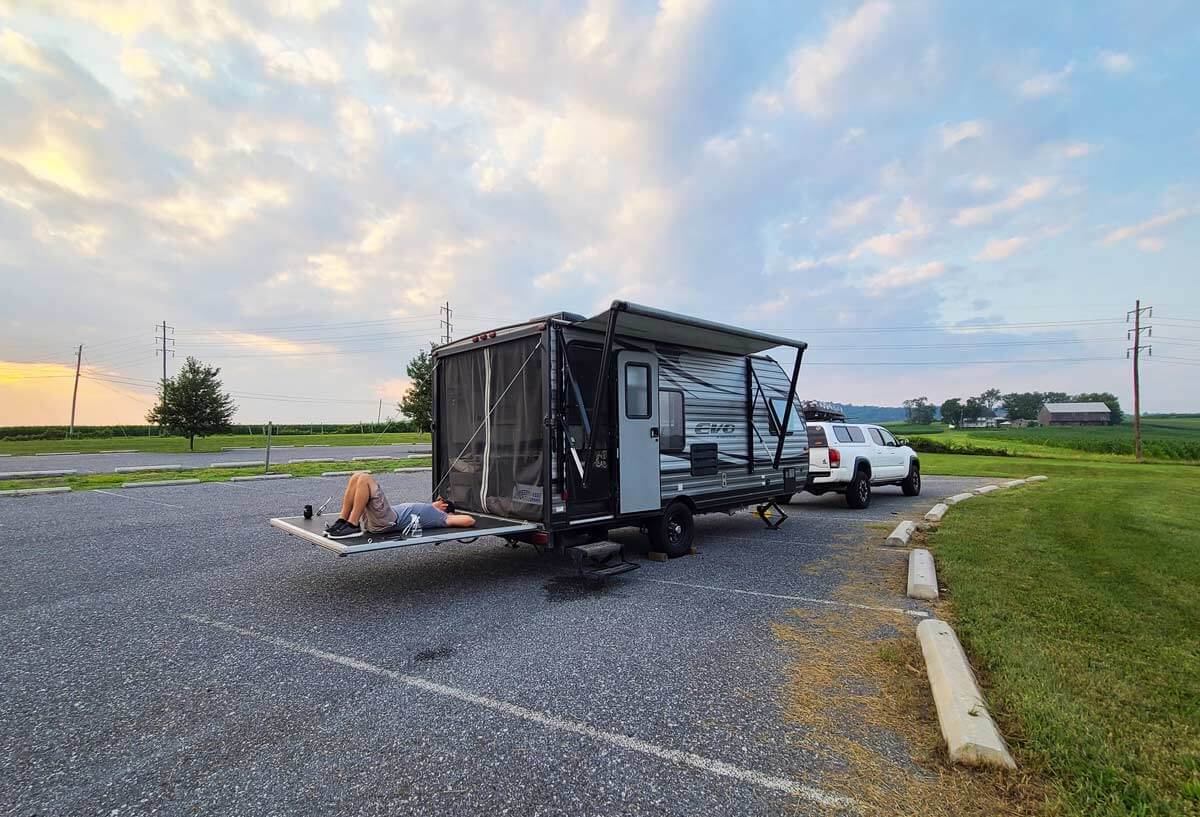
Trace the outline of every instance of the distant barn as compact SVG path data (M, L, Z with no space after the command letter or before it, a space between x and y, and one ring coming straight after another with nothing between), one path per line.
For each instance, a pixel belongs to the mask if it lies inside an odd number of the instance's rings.
M1105 403L1099 402L1089 402L1085 403L1045 403L1039 411L1039 420L1042 426L1078 426L1109 425L1111 421L1111 411Z

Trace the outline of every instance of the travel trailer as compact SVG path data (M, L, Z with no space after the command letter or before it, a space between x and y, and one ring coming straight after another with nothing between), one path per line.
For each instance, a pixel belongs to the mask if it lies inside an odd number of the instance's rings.
M629 526L645 528L654 550L678 557L692 549L694 515L755 505L772 528L787 518L777 506L805 486L808 468L807 432L796 401L796 384L806 343L616 300L609 309L590 318L563 312L532 319L436 347L433 352L432 496L442 496L477 518L477 528L429 531L419 538L365 536L348 540L328 541L310 519L271 520L276 526L344 555L388 548L492 535L566 551L595 574L630 569L616 544L604 541L610 529ZM795 350L790 376L766 351L778 348Z

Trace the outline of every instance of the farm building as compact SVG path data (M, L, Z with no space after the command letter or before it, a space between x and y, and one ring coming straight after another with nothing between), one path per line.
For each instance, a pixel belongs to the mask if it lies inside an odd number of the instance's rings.
M1048 403L1043 405L1039 413L1039 420L1042 426L1076 426L1107 425L1111 424L1111 411L1105 403L1099 402L1090 402L1086 403Z

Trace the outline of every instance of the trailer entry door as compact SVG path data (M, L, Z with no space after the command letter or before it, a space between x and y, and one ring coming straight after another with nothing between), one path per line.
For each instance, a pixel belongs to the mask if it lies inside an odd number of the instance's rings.
M661 505L658 401L658 367L656 354L643 352L622 351L617 354L618 375L617 382L619 423L618 442L618 461L621 514L659 509Z

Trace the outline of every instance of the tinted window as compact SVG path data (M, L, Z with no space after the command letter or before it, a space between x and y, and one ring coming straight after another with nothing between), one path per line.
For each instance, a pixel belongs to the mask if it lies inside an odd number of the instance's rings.
M625 409L627 417L633 419L644 419L650 417L649 387L650 369L648 365L631 363L625 366Z
M659 396L660 452L678 452L684 449L686 441L685 428L684 397L682 392L671 390L660 389Z
M851 441L857 443L865 443L865 437L861 429L856 427L848 426L847 429L849 433Z
M851 442L850 430L845 426L836 425L832 427L837 441L845 443Z
M807 434L810 447L827 447L828 443L827 436L823 427L814 425L808 427Z
M898 445L895 437L891 433L884 429L880 429L879 431L883 439L884 445L894 446Z
M869 432L872 439L877 445L884 445L884 441L879 429L874 428L870 428Z

